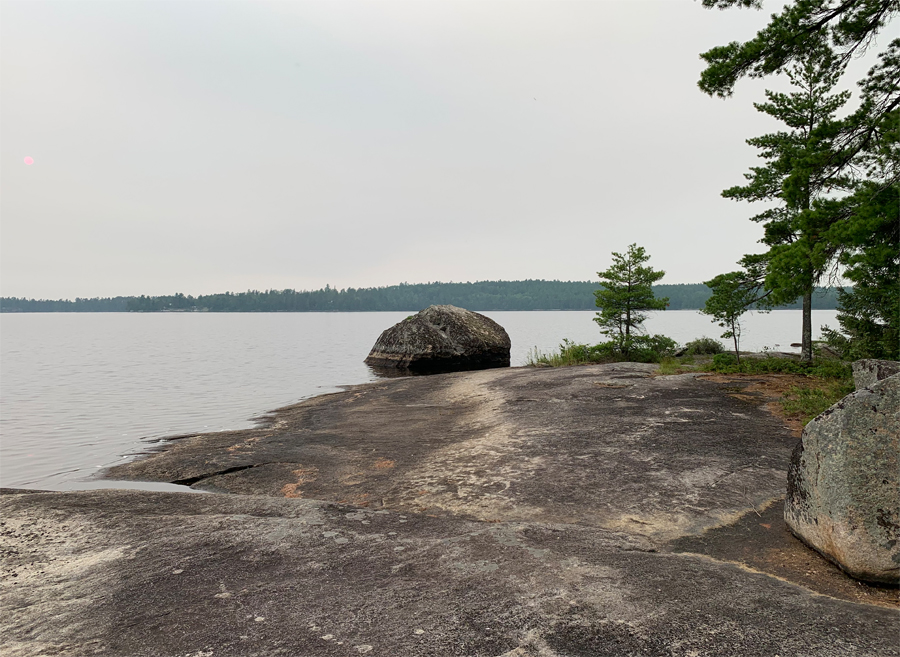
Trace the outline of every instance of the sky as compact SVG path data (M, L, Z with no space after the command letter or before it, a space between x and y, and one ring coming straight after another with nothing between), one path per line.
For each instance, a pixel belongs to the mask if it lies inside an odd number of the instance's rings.
M761 209L721 198L721 190L743 182L742 174L759 162L745 139L777 129L777 124L751 106L779 81L743 80L730 100L707 97L695 86L703 66L698 54L716 45L752 37L780 5L767 3L764 10L706 10L695 0L491 1L139 2L5 0L0 7L0 292L4 297L57 298L181 293L197 295L228 290L381 286L407 282L543 279L591 280L631 243L646 247L652 267L668 272L662 283L696 283L733 269L742 254L760 251L761 228L747 219Z

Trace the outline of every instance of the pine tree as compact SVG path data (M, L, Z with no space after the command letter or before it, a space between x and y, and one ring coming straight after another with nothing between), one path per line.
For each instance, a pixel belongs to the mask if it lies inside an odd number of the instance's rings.
M840 129L834 115L848 100L850 92L830 93L844 69L828 45L820 42L800 61L785 71L795 91L787 94L766 90L768 102L754 104L757 109L784 123L788 130L749 139L747 143L759 149L766 166L752 168L745 176L749 184L724 190L723 197L752 202L777 200L777 204L750 219L764 226L764 236L760 241L770 248L764 255L766 299L772 305L792 302L799 297L803 299L801 360L812 360L811 304L814 288L833 260L836 253L823 238L835 216L824 210L825 206L815 202L834 190L850 188L851 182L844 176L832 175L828 165L834 154L833 139ZM759 262L759 256L750 256L754 261Z
M603 287L595 292L596 305L600 310L594 320L601 328L601 332L615 340L618 351L627 358L632 345L632 334L640 331L646 318L645 310L665 310L669 298L655 299L651 285L665 276L665 271L655 271L650 267L642 265L650 259L643 248L631 243L625 256L616 252L612 252L613 264L606 270L598 273Z
M862 179L855 184L853 194L831 202L826 210L830 215L839 217L824 235L838 254L839 262L845 269L842 276L852 283L852 288L838 290L839 308L838 319L844 336L828 330L829 342L842 347L845 357L900 359L900 219L900 108L887 113L871 141L855 160ZM900 86L900 45L889 49L863 86L861 109L849 120L854 121L884 88Z
M753 304L759 302L763 291L759 276L750 269L718 275L704 284L713 291L700 312L712 316L719 326L726 329L719 337L733 340L737 362L740 364L740 353L739 348L742 329L740 318Z

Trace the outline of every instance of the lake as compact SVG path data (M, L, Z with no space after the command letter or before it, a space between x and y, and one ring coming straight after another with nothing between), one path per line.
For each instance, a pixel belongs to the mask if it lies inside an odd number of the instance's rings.
M382 330L409 315L400 311L365 313L64 313L0 314L0 482L2 486L57 490L126 486L90 480L100 469L133 457L162 436L250 427L260 414L307 398L377 378L362 361ZM522 365L532 347L545 351L555 349L562 339L594 343L601 338L590 311L483 312L506 328L512 340L512 365ZM746 314L742 349L791 351L789 344L800 340L800 310ZM653 312L645 325L650 332L665 334L682 343L700 336L718 336L722 330L696 311ZM813 312L814 338L823 324L836 327L835 310ZM140 483L127 486L158 490L186 490L172 485Z

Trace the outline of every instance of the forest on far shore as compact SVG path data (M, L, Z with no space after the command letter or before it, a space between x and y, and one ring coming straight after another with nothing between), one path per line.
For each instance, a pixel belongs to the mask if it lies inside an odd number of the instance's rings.
M430 305L449 304L475 311L596 310L594 293L600 286L597 282L525 280L521 281L485 281L470 283L443 283L401 284L387 287L337 289L329 286L315 291L273 290L191 296L182 294L159 296L123 296L107 298L80 298L73 300L40 300L10 297L0 298L0 312L301 312L418 311ZM699 310L712 292L705 284L653 285L655 297L669 297L668 310ZM817 288L813 298L813 309L835 309L837 304L836 288ZM781 308L790 309L801 308L798 300Z

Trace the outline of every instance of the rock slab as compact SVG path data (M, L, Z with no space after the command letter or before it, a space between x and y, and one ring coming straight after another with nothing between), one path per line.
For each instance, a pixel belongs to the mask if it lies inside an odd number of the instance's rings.
M715 559L648 550L639 536L556 523L480 523L465 519L369 509L302 499L108 490L68 493L0 492L0 653L5 657L293 657L660 657L717 656L897 657L897 611L832 599Z
M804 430L801 441L793 453L788 473L788 487L784 515L787 524L795 535L855 578L871 582L896 585L900 579L900 444L900 375L894 375L849 395L810 422Z
M855 388L858 390L869 387L878 382L896 374L900 373L900 362L895 361L872 359L862 359L852 363L853 376Z
M503 327L484 315L450 305L433 305L387 329L379 337L365 361L369 365L374 367L427 372L436 371L442 372L506 367L510 365L510 339Z

